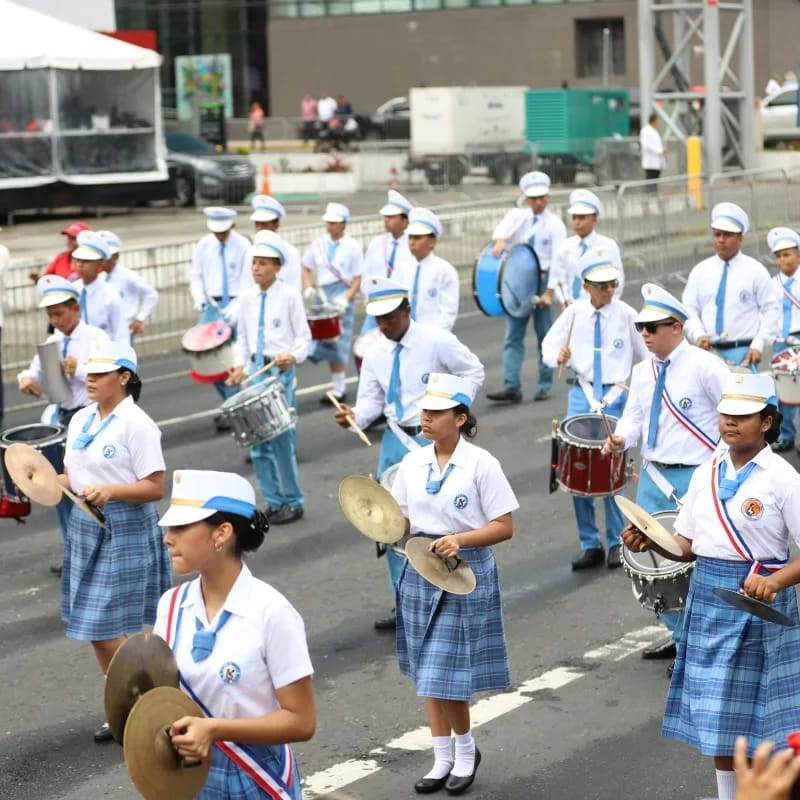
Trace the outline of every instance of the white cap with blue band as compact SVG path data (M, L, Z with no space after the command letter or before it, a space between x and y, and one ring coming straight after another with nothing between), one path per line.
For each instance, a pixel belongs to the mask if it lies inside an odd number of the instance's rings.
M207 226L210 231L214 233L221 233L227 231L233 226L235 218L238 214L235 210L223 207L212 207L203 208L203 212L207 219Z
M85 261L99 261L108 260L112 254L108 244L104 238L95 231L88 230L79 232L76 239L78 247L71 254L73 259Z
M125 342L108 340L104 341L96 341L92 348L86 367L87 374L100 374L117 371L119 369L127 369L136 374L138 365L137 356L132 346Z
M665 289L653 283L645 283L641 290L644 301L640 312L634 321L643 323L663 321L670 318L685 323L689 316L688 310L684 305Z
M250 221L256 221L267 222L282 219L286 216L285 210L281 203L271 196L261 194L253 198L251 202L253 212L250 216Z
M172 491L169 508L157 523L163 527L177 527L194 523L207 518L219 511L238 515L248 519L252 518L256 508L255 493L250 483L240 475L228 472L201 470L176 470L173 476Z
M738 234L746 234L749 228L749 219L747 213L739 206L733 203L727 202L721 202L714 206L711 213L711 229Z
M800 234L788 227L775 227L770 230L767 235L767 241L769 248L773 253L788 249L800 248Z
M430 373L425 394L420 403L420 408L426 410L441 410L463 405L468 408L472 405L476 388L475 384L469 379L446 373Z
M777 405L776 386L774 379L771 375L764 373L732 373L725 379L722 396L717 408L720 413L731 416L748 416L759 412L768 405Z
M612 263L606 250L600 247L594 247L587 250L579 259L577 266L582 280L594 283L603 283L618 280L620 276L620 272L617 266Z
M407 231L409 236L417 235L421 236L432 235L437 239L442 238L443 229L439 218L429 209L421 207L415 207L409 216L409 224Z
M519 181L519 190L527 197L540 197L548 195L550 190L551 182L549 177L546 173L538 171L532 171L523 175Z
M256 233L254 237L254 243L250 249L251 257L257 257L278 258L282 266L286 262L287 256L286 243L275 231L263 230Z
M366 313L372 316L381 316L391 312L401 305L402 301L408 299L409 294L407 286L391 279L377 276L366 279L362 285L367 294Z
M36 290L40 297L38 308L44 308L62 303L70 300L78 301L81 293L70 281L60 276L50 274L39 279L36 285Z

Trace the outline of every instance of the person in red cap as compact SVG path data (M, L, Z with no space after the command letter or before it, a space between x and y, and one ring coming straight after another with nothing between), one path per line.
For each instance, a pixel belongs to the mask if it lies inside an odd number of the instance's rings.
M35 283L42 277L49 274L54 274L73 281L77 276L77 271L72 263L72 254L77 246L77 235L82 231L91 229L89 225L81 221L75 221L60 232L66 237L65 249L59 253L55 257L41 273L34 271L29 273L30 279Z

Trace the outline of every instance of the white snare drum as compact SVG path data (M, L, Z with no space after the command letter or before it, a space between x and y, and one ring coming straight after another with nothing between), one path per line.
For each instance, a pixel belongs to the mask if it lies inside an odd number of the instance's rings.
M800 406L800 347L790 347L775 355L771 361L772 374L776 382L778 397L781 403L790 406Z
M270 440L295 427L297 416L295 410L288 405L282 383L278 378L270 377L265 381L250 386L224 401L220 409L221 416L230 424L232 437L240 446L247 447Z
M356 358L363 359L368 351L384 337L379 328L374 328L364 334L359 336L354 340L353 347L353 353Z
M234 355L233 332L231 326L221 320L198 324L185 333L181 341L182 348L191 358L190 375L193 380L202 383L214 383L225 380L234 364Z
M634 596L641 605L654 611L657 615L669 611L683 611L687 595L693 564L689 562L678 562L670 560L653 551L633 552L622 544L622 558L624 571L632 579L632 588ZM651 516L667 530L674 533L674 523L677 517L677 511L657 512Z

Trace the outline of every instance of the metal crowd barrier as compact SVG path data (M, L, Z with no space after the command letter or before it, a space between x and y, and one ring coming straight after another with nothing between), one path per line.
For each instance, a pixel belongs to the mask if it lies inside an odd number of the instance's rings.
M724 199L740 204L749 212L751 231L745 239L746 252L772 262L764 242L766 232L775 225L790 224L800 218L800 174L775 169L720 174L696 180L696 191L687 192L687 176L670 177L654 182L643 181L593 188L606 209L597 229L619 241L626 272L626 284L634 289L646 281L656 281L679 292L693 264L712 253L709 234L709 212L714 203ZM180 338L196 321L188 288L188 269L196 240L125 250L124 265L141 273L160 293L159 304L147 324L146 333L137 338L137 349L143 356L177 352ZM45 261L14 261L5 280L5 319L3 329L3 365L6 381L29 362L36 344L44 339L45 317L36 306L35 291L26 275L32 267L43 268ZM470 281L470 267L490 239L493 228L511 206L495 199L439 206L436 210L445 230L436 252L462 270L462 281ZM370 239L384 230L382 219L377 215L352 218L347 231L365 246ZM323 230L320 223L282 227L281 232L302 253ZM569 190L560 188L551 193L550 208L563 217L570 230L567 211ZM638 298L628 293L635 305Z

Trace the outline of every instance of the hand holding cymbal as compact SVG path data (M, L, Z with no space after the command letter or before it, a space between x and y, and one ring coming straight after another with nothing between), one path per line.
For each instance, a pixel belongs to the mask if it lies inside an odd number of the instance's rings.
M12 479L20 492L32 500L42 505L49 506L56 506L61 499L63 491L54 468L42 453L29 445L22 443L13 443L5 450L5 464Z
M432 539L424 536L413 536L406 542L405 554L413 568L427 581L438 588L453 594L462 595L470 594L476 588L476 579L474 573L467 563L458 558L444 558L431 548Z
M694 560L694 556L685 556L680 544L675 535L668 532L657 520L628 498L623 495L614 495L615 503L623 514L640 534L646 537L650 544L652 549L671 560L682 561Z

